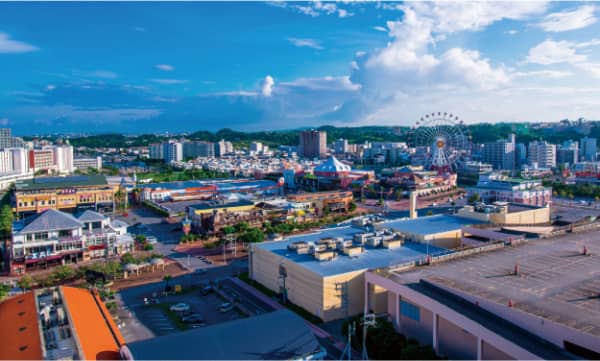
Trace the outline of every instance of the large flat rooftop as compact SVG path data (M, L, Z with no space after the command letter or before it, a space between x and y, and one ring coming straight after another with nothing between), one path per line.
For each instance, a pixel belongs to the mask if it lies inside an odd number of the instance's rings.
M462 291L506 306L511 299L514 308L600 337L600 298L597 293L600 288L600 230L589 232L569 234L560 237L534 240L517 247L507 247L501 250L470 256L431 266L423 267L407 272L392 271L391 276L395 281L405 284L414 284L423 279L438 284ZM521 273L517 276L513 274L517 262ZM581 255L584 245L592 255Z
M43 177L37 177L29 179L19 180L15 182L17 191L51 189L75 187L98 186L108 185L106 177L102 175L75 175L77 176Z
M267 242L256 244L256 247L267 250L287 259L324 277L362 270L380 268L422 259L429 254L434 255L450 253L453 251L424 244L409 242L405 242L402 247L391 249L367 246L362 254L352 257L340 254L332 261L318 261L308 254L299 254L288 250L287 246L296 241L316 242L323 238L333 238L342 237L346 239L352 239L354 234L366 232L364 228L349 226L343 226L325 229L308 234L293 236L280 241Z
M154 190L162 189L171 190L181 190L189 188L216 186L218 192L223 192L246 191L254 189L259 189L277 186L276 182L270 180L230 179L223 179L221 180L196 180L171 182L151 183L144 185L144 188L150 188Z
M448 232L460 229L467 226L484 223L482 221L455 216L439 214L441 215L428 216L405 220L395 220L386 222L386 226L400 232L423 235L430 234L435 234Z

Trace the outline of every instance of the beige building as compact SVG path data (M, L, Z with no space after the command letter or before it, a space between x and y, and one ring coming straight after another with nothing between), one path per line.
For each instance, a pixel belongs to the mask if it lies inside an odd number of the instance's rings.
M378 231L368 233L366 228L355 226L349 226L326 229L314 233L290 237L281 241L267 242L252 245L249 261L250 277L270 289L280 294L286 293L288 300L323 320L328 321L358 314L364 309L364 274L367 270L410 262L422 261L430 254L443 254L451 252L434 246L405 241L403 236L386 228L384 223L378 226Z
M474 219L492 223L496 225L534 225L549 224L550 220L550 206L541 207L515 203L501 202L495 202L491 205L486 205L466 206L458 211L458 215L462 217Z

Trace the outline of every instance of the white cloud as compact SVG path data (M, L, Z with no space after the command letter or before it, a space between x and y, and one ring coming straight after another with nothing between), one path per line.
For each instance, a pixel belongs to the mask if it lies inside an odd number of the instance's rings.
M298 38L291 37L286 39L295 46L298 47L307 47L319 50L325 49L316 40L308 38Z
M30 52L38 50L36 46L23 42L11 39L9 35L5 33L0 33L0 53L23 53Z
M595 23L597 19L594 15L596 7L592 5L584 5L574 10L568 10L547 15L542 22L538 23L537 25L547 32L561 32L584 28Z
M150 80L152 81L152 82L165 85L178 84L182 84L187 82L189 81L181 79L163 78L155 78Z
M56 86L52 84L50 84L46 86L45 89L47 91L51 91L57 88L56 87Z
M303 88L306 90L326 90L349 91L356 91L360 89L360 85L351 83L349 76L342 76L338 77L328 76L317 78L299 78L289 82L283 82L279 83L279 87L284 88Z
M526 61L532 63L546 65L558 63L573 63L585 61L588 56L576 53L576 43L565 41L555 41L548 39L532 48L529 51Z
M267 75L264 79L261 86L261 94L266 97L270 97L272 95L274 83L275 83L273 78L269 75Z
M549 70L541 70L537 71L515 72L511 74L512 77L517 78L527 77L542 78L550 78L555 79L568 77L573 75L573 73L569 71Z
M139 27L134 27L134 31L141 32L146 32L146 28L138 26Z
M296 11L309 16L313 17L317 17L321 15L336 15L340 18L352 17L355 13L350 12L346 9L339 7L336 3L332 2L313 1L302 5L296 5L292 3L274 2L267 3L270 5L283 8L290 8Z
M167 64L158 64L154 66L156 67L155 68L159 70L166 71L173 71L175 69L174 66Z
M505 32L505 33L509 35L515 35L519 32L516 30L512 29Z
M382 26L374 26L373 29L379 31L383 32L387 32L388 30L388 29Z
M114 79L118 77L118 76L115 72L104 70L98 70L87 73L86 74L86 75L92 77L97 78Z

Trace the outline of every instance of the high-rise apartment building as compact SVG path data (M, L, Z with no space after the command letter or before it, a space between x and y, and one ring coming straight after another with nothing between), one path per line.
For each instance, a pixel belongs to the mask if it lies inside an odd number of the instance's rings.
M12 138L11 129L9 128L0 128L0 149L8 148L13 146L13 142Z
M222 140L216 143L215 152L217 156L223 156L230 153L233 153L234 149L233 148L233 144L230 142L223 139Z
M161 143L153 143L149 145L149 158L152 159L162 159L164 158L163 149L163 144Z
M514 134L510 134L507 140L500 140L490 143L484 143L482 151L482 161L491 164L494 169L513 170L515 169L515 154L516 146Z
M556 153L556 160L558 164L567 164L571 165L577 163L579 159L579 151L578 142L570 140L568 140L558 147Z
M209 157L215 157L215 144L211 142L203 141L192 141L183 143L183 158Z
M580 140L580 160L585 161L595 161L596 159L597 144L597 140L598 139L594 138L585 137Z
M60 145L53 147L54 153L54 163L56 167L56 171L60 173L69 173L73 172L74 168L73 163L73 146L66 144Z
M529 143L528 150L528 160L531 165L537 164L541 168L552 168L556 166L556 145L547 143L546 141L534 141Z
M260 142L251 142L250 147L250 152L257 153L261 153L263 150L263 144Z
M300 133L299 151L301 156L308 158L321 158L325 157L327 150L327 133L323 131L313 130L308 130Z
M183 147L182 143L173 141L163 143L163 152L164 160L166 163L182 161L183 159Z
M343 154L348 152L348 143L347 139L339 138L334 144L334 150L336 154Z

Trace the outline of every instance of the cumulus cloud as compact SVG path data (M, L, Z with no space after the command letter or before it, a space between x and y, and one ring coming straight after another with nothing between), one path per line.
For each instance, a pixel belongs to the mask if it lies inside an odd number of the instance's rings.
M188 80L181 79L165 78L155 78L150 80L153 82L159 84L165 85L182 84L188 82Z
M322 45L319 44L319 42L313 39L307 38L298 38L290 37L286 39L292 44L297 47L306 47L315 49L320 50L324 49Z
M537 24L539 27L548 32L562 32L584 28L595 23L597 19L595 16L596 7L592 5L584 5L574 10L567 10L547 15L543 20Z
M270 97L271 96L273 91L273 87L275 83L273 78L269 75L267 75L262 82L261 89L261 94L266 97Z
M36 46L20 41L15 40L10 38L8 34L0 32L0 53L25 53L35 51L39 50Z
M578 44L567 41L555 41L548 39L541 43L530 49L526 59L528 62L537 64L546 65L558 63L573 63L585 61L588 56L581 54L577 54L576 45Z
M381 32L387 32L388 30L388 29L382 26L373 26L373 29Z
M335 15L340 18L344 18L353 16L355 14L345 9L340 7L336 2L311 1L301 5L293 4L295 3L277 2L270 2L267 4L274 6L282 8L289 8L294 10L300 13L313 17L317 17L321 15Z
M167 64L158 64L154 66L156 67L155 68L159 70L166 71L173 71L175 69L174 66Z

